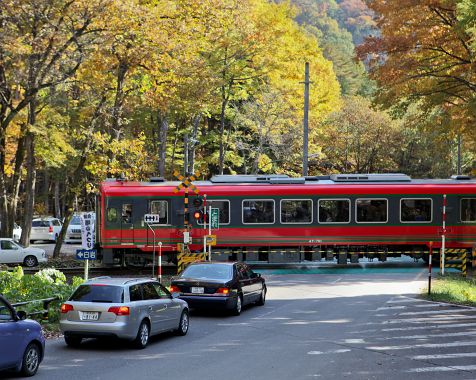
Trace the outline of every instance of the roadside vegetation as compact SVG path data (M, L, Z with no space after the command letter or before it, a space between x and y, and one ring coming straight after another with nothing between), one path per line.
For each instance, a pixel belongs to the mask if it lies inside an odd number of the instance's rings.
M43 319L41 314L34 317L43 327L46 332L54 333L60 330L58 326L60 310L60 305L70 296L72 292L83 280L81 277L73 277L69 282L63 273L53 268L45 268L33 275L25 275L21 266L17 266L13 271L0 271L0 293L11 303L17 303L21 302L45 299L53 297L58 298L49 304L48 315L48 319ZM24 310L27 314L37 312L43 310L43 303L40 301L31 303L15 308L18 310Z
M444 276L440 276L433 280L432 279L431 295L427 295L427 289L425 289L424 298L434 301L454 303L463 305L476 306L476 280L469 278L465 278L458 274L451 274Z

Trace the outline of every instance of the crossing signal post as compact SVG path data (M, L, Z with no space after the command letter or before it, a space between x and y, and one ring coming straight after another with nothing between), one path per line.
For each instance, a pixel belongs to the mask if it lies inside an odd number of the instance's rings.
M152 276L156 275L155 274L155 257L156 237L155 230L151 227L155 224L159 223L160 219L160 214L145 214L143 219L151 231L153 235L153 253L152 272ZM161 282L162 272L162 242L158 242L159 247L158 270L158 274L159 282Z
M186 177L182 176L179 172L175 171L174 176L182 182L174 189L174 193L177 193L183 189L184 189L184 230L183 234L184 240L184 248L190 244L190 237L189 214L189 190L191 189L194 193L198 195L199 191L192 182L196 180L200 173L198 171L193 175Z

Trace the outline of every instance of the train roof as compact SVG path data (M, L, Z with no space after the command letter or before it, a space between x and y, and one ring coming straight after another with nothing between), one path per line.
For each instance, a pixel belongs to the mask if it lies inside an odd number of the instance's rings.
M389 191L389 193L397 193L405 189L415 193L432 193L431 189L440 191L472 193L476 193L476 180L466 176L453 176L447 179L413 179L405 174L397 173L387 173L383 174L334 174L326 176L290 177L286 175L217 175L206 181L194 181L193 185L200 190L207 186L208 191L215 190L219 193L224 192L236 193L247 191L255 193L258 189L267 191L271 188L276 189L278 194L282 191L291 190L297 194L309 192L310 188L317 189L330 188L343 195L347 191L367 191L371 188L375 190ZM128 181L122 177L117 179L109 179L102 183L101 187L103 192L118 195L127 188L130 193L148 194L165 187L174 189L180 185L181 181L167 181L162 178L153 178L147 182Z

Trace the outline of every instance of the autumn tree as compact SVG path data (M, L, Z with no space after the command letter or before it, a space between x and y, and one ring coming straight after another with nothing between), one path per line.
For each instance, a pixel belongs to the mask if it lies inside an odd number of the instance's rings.
M83 1L79 0L66 1L60 0L32 0L28 1L8 0L3 2L0 11L0 27L2 31L0 35L0 192L2 199L0 203L0 213L8 223L2 224L2 236L9 236L15 214L16 201L9 194L16 194L24 157L27 151L25 197L22 243L28 243L33 211L36 177L35 130L37 116L50 97L53 89L73 76L82 62L85 52L92 43L96 31L91 28L92 20L101 14L100 10L107 6L108 0ZM21 129L18 141L18 152L15 165L16 173L11 177L16 183L7 184L8 180L5 170L5 140L8 128L15 122Z
M426 110L430 110L434 107L439 107L448 114L447 121L456 132L465 134L467 139L474 139L473 127L476 114L474 104L476 78L473 66L474 51L471 47L471 28L458 19L457 1L451 0L399 1L368 0L367 4L377 14L377 25L380 30L380 36L369 37L359 49L359 56L367 61L371 70L371 75L379 82L379 101L389 107L397 105L403 110L409 105L417 101ZM471 13L471 2L461 2L467 6L469 16Z

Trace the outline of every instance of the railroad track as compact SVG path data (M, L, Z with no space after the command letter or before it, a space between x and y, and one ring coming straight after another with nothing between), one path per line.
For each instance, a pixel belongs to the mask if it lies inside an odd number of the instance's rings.
M89 277L110 276L117 276L144 277L153 276L152 267L89 267ZM70 267L60 268L62 267L56 269L64 273L67 277L80 276L84 276L84 268L80 267ZM162 275L175 275L177 270L175 266L162 266ZM43 268L23 268L24 274L35 274ZM157 275L157 267L155 267L154 273Z

